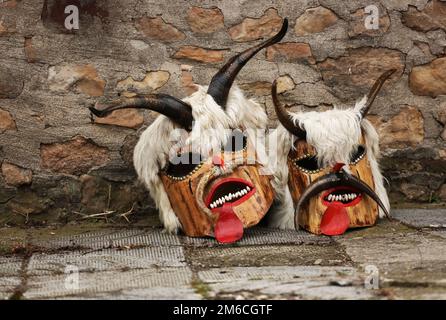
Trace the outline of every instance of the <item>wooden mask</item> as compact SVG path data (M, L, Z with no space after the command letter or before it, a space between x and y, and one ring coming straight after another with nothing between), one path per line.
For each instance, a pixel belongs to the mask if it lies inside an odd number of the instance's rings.
M336 175L341 176L348 173L343 172L341 165L330 167L319 167L316 153L313 148L303 140L296 140L295 149L290 152L287 160L289 171L289 187L294 203L298 204L299 210L297 217L299 225L310 232L317 234L335 235L344 233L349 228L361 227L374 225L378 216L378 205L363 187L359 188L350 183L351 179L345 179L344 183L339 182L335 185L325 187L317 193L313 191L311 196L308 200L302 197L309 187L330 176L334 179L338 179ZM350 174L374 191L374 182L365 146L360 143L349 164Z
M239 94L232 95L232 103L227 103L231 87L238 73L249 60L262 49L280 41L286 33L289 22L285 18L281 30L273 37L231 58L214 76L206 92L198 91L183 101L166 94L153 94L146 96L122 99L106 104L98 103L89 110L98 117L103 117L115 110L126 108L140 108L153 110L163 114L167 118L155 120L142 134L135 149L135 167L139 177L148 187L163 216L169 214L172 222L172 210L178 219L185 234L189 236L215 236L219 242L234 242L242 237L244 228L257 224L271 206L274 197L269 177L260 173L261 164L256 160L256 152L250 143L250 139L242 131L252 125L259 128L260 119L264 119L261 129L266 130L266 115L261 106L248 110L239 108L249 108L254 104ZM166 139L167 134L160 134L158 130L162 128L163 133L178 127L186 130L190 138L195 132L208 129L211 125L225 129L229 126L233 131L228 140L229 147L223 146L222 151L199 154L184 150L187 146L183 146L182 150L175 152L176 156L169 159L169 163L162 169L162 163L167 156L165 148L160 148L159 145L172 146ZM213 132L219 136L217 140L223 142L224 132ZM161 218L165 228L167 223ZM171 205L166 204L167 197ZM252 119L244 123L246 118ZM251 111L254 115L247 116Z
M270 183L270 176L260 174L260 165L256 160L256 153L247 137L239 130L234 130L232 138L222 151L213 153L206 157L188 152L178 154L187 163L169 164L160 174L162 180L172 206L183 227L184 232L189 236L215 236L219 242L232 242L239 239L243 233L243 229L257 224L263 217L271 206L274 197ZM237 144L236 140L244 142Z
M344 158L350 158L348 163L334 163L329 166L323 166L320 155L316 153L316 148L307 142L307 133L302 123L297 123L280 103L277 97L276 85L274 82L272 93L276 112L279 120L288 132L292 133L296 139L287 157L288 174L288 185L295 207L295 228L299 226L315 234L336 235L343 234L347 229L374 225L378 216L378 205L387 214L387 210L376 192L371 161L376 161L375 157L369 158L365 138L363 132L352 150L347 150ZM352 121L362 121L383 83L396 70L388 70L375 83L362 109L355 111L350 111L354 116ZM322 113L316 114L317 119L321 119ZM338 145L334 143L331 147L335 149ZM344 145L342 141L338 141L339 145ZM331 122L337 119L330 119Z

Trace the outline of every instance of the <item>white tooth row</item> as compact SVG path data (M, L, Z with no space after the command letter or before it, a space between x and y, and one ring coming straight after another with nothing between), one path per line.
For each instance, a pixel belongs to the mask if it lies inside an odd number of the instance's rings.
M328 197L328 201L346 201L355 199L357 196L357 194L353 193L349 194L337 195L333 195L331 193Z
M222 205L226 202L235 199L239 198L247 194L251 189L248 185L246 188L241 190L234 193L230 193L216 200L212 203L210 204L210 208L212 209Z

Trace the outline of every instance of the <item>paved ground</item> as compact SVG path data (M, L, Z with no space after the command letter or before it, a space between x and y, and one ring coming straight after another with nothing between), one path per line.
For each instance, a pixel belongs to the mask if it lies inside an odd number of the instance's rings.
M352 231L340 237L320 237L301 231L282 231L258 228L249 230L241 242L230 246L222 246L210 239L194 239L166 234L156 227L140 226L92 225L68 226L58 229L0 229L0 299L98 299L266 299L270 298L281 299L446 299L446 210L405 209L392 211L397 221L381 221L376 227Z

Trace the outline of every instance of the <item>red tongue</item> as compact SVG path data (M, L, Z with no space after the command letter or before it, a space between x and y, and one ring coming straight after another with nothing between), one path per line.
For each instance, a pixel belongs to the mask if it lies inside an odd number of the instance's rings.
M346 209L341 205L336 204L329 205L324 214L320 225L320 229L323 234L331 236L344 234L343 233L347 230L349 226L350 221Z
M234 212L232 206L226 204L212 211L219 213L217 221L214 228L214 235L218 242L223 243L231 243L236 241L240 239L243 235L243 224Z

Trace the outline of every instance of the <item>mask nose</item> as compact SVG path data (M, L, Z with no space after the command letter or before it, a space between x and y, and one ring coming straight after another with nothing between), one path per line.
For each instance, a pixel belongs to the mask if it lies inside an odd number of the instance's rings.
M335 173L339 172L345 165L345 163L337 163L333 166L332 171Z
M219 167L224 168L224 161L222 157L218 156L213 156L212 161L213 164L217 166L221 166Z

